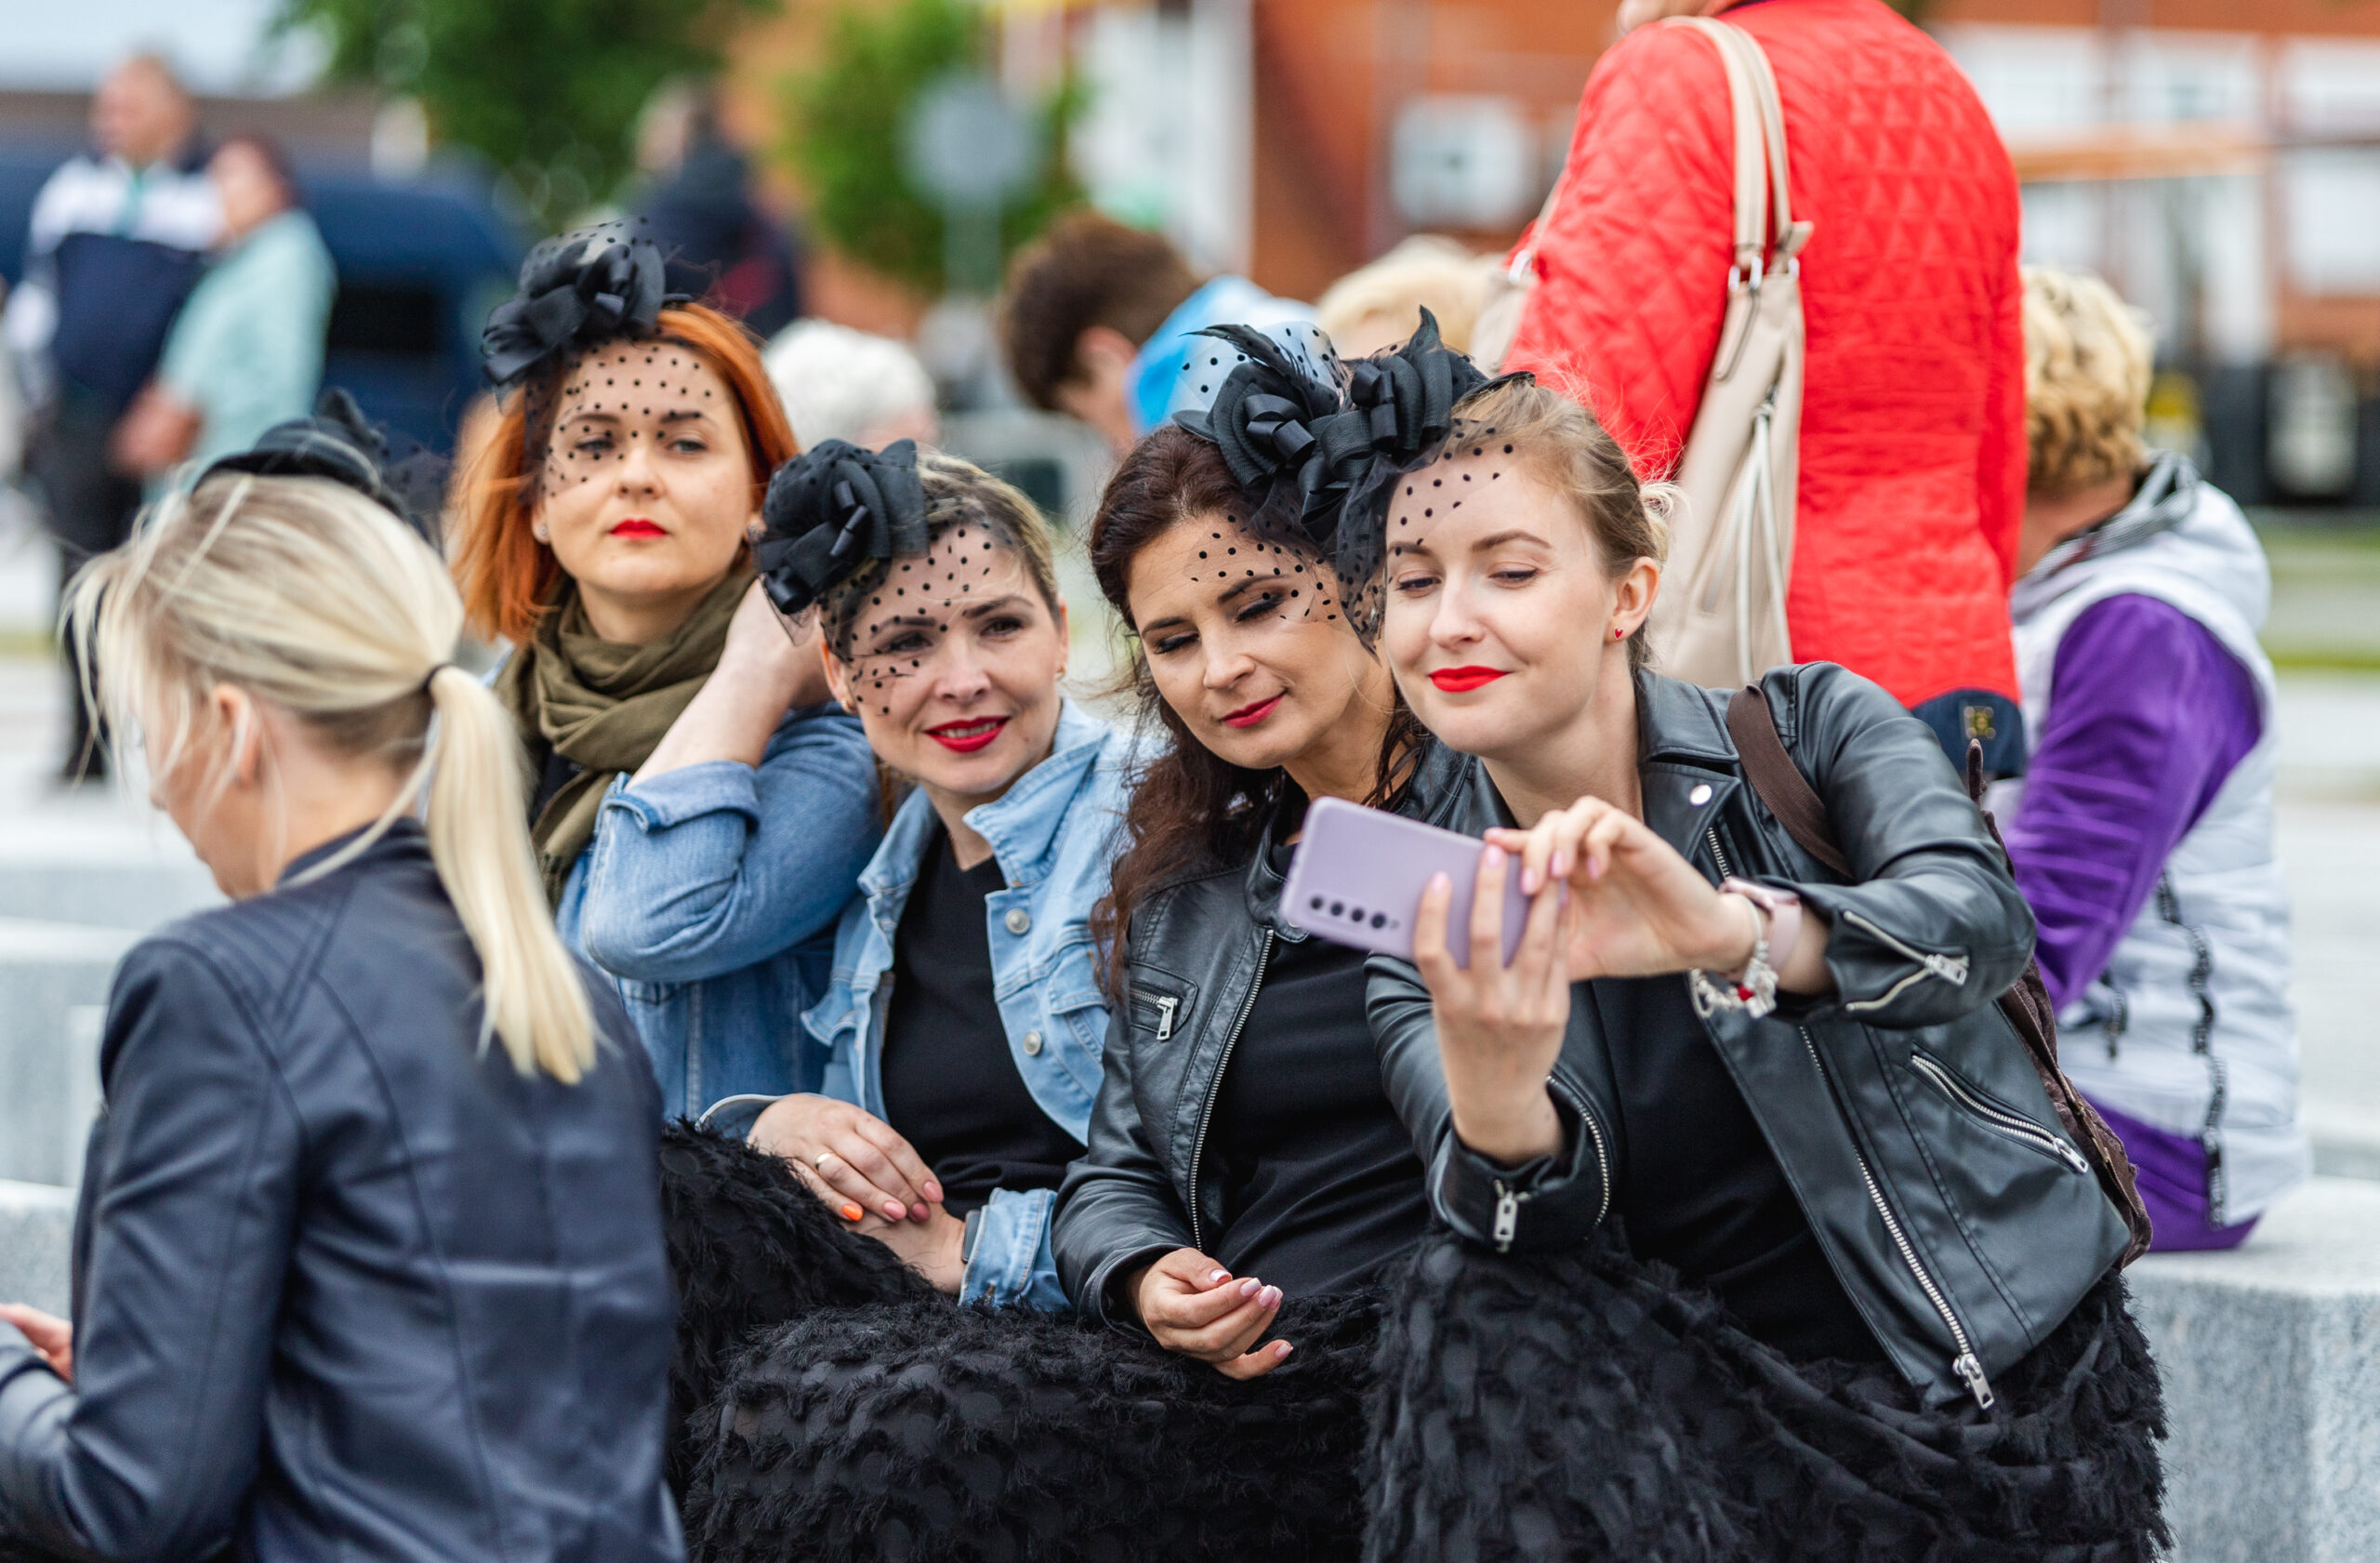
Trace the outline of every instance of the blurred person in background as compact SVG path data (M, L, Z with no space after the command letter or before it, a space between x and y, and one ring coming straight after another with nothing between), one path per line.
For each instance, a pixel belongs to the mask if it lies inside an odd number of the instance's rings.
M222 142L206 166L220 200L224 226L217 255L173 325L158 372L117 426L112 447L116 467L153 481L185 459L207 462L250 445L266 429L309 413L320 380L337 273L312 218L299 206L294 177L282 149L265 138L240 134Z
M796 446L752 338L732 318L699 304L667 304L661 253L609 226L547 240L523 261L519 295L493 312L482 343L498 409L450 522L455 565L474 629L513 646L493 681L532 763L531 836L562 936L614 975L657 1071L668 1113L697 1113L723 1095L810 1089L819 1069L799 1040L799 1017L825 988L835 924L879 836L877 773L859 723L829 701L815 639L790 641L755 585L747 542L771 472ZM693 873L720 834L749 845L750 872ZM695 749L720 720L751 739ZM735 719L756 706L766 718L747 729Z
M1212 399L1213 383L1201 392L1188 370L1192 335L1210 325L1236 322L1259 328L1313 318L1307 305L1273 297L1244 277L1226 274L1202 279L1167 239L1088 209L1062 216L1040 238L1018 252L1009 267L998 325L1008 366L1025 398L1036 407L1072 415L1104 436L1118 457L1177 410Z
M763 354L764 366L780 397L796 437L805 449L836 439L876 451L906 437L930 447L940 443L934 383L914 352L903 342L814 319L796 322L771 340Z
M1417 329L1424 307L1435 317L1442 345L1468 355L1473 350L1472 332L1503 268L1500 257L1474 254L1454 240L1422 233L1407 238L1374 261L1334 281L1316 307L1316 322L1342 357L1350 361L1401 345Z
M802 315L799 239L790 227L770 217L751 199L748 160L724 138L712 84L682 81L666 84L650 99L638 124L636 156L642 187L628 206L643 221L642 235L656 244L668 263L670 290L694 298L737 319L765 340Z
M117 736L139 735L153 794L232 903L179 920L133 947L117 969L99 1050L106 1107L91 1135L75 1231L73 1323L20 1306L0 1307L0 1553L112 1559L489 1556L675 1563L683 1547L663 1466L673 1305L655 1171L660 1100L619 1000L555 937L519 812L522 760L506 715L479 680L453 665L463 612L438 556L390 511L340 481L218 471L81 575L71 591L78 642Z
M24 372L34 406L28 460L61 556L61 581L88 558L125 540L142 496L139 483L113 464L109 449L116 425L157 364L169 327L194 285L223 223L220 198L195 144L195 107L165 61L152 54L126 60L101 82L92 100L91 129L96 150L63 164L42 187L30 218L21 284L7 315L7 342ZM60 775L67 781L104 775L106 761L78 683L70 695L70 737Z
M2037 957L2060 1020L2064 1067L2125 1141L2161 1250L2230 1248L2245 1238L2261 1212L2310 1172L2309 1146L2298 1116L2296 1032L2287 996L2289 903L2273 846L2274 672L2257 640L2269 603L2269 571L2256 537L2232 499L2204 482L2182 455L2147 449L2141 433L2152 366L2150 338L2138 315L2092 275L2030 266L2024 271L2030 481L2012 607L2032 757L2028 775L1995 796L2018 881L2038 919Z
M1619 16L1624 36L1599 59L1589 79L1549 219L1528 239L1537 279L1503 368L1531 370L1585 400L1645 479L1668 477L1695 422L1728 301L1735 141L1725 71L1713 44L1690 29L1648 24L1674 15L1714 15L1750 33L1774 67L1790 162L1792 215L1815 224L1798 262L1806 338L1794 537L1786 607L1793 661L1836 661L1881 683L1963 757L1970 736L1984 740L1989 773L2017 775L2025 748L2005 607L2026 481L2016 178L1976 89L1940 46L1877 0L1627 0Z

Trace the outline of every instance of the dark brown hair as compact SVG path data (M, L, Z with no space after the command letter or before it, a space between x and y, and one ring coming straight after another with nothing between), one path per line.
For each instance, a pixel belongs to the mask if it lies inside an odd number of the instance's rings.
M1124 813L1125 850L1111 870L1110 890L1091 913L1094 936L1108 952L1107 981L1112 990L1118 983L1131 916L1149 894L1197 868L1243 861L1253 853L1288 778L1282 770L1254 771L1231 764L1201 744L1159 692L1136 637L1125 680L1144 732L1154 723L1170 742L1144 770ZM1249 508L1216 446L1170 423L1157 430L1127 454L1106 488L1090 535L1089 556L1103 594L1129 627L1134 629L1128 586L1138 552L1176 524L1194 518L1242 517ZM1369 803L1391 802L1407 783L1427 735L1400 698L1393 709ZM1313 563L1321 563L1320 550L1290 542Z
M1054 410L1057 389L1078 376L1077 346L1082 332L1093 326L1107 326L1140 347L1200 285L1196 273L1164 236L1134 229L1095 211L1080 210L1061 218L1038 240L1019 251L1009 269L999 312L999 333L1011 371L1025 398L1043 410Z

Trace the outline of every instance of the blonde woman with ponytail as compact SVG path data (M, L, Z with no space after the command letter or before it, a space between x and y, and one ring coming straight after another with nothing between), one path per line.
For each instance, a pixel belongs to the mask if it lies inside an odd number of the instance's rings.
M99 1557L480 1556L672 1560L683 1552L662 1470L672 1305L654 1165L660 1104L650 1067L614 991L564 950L549 915L523 816L524 768L511 720L477 679L450 664L463 611L440 559L388 509L340 481L217 471L75 580L69 606L89 687L121 742L139 741L153 798L189 839L232 904L173 923L132 949L117 973L100 1054L105 1110L90 1143L78 1227L74 1322L0 1309L0 1553L12 1543Z

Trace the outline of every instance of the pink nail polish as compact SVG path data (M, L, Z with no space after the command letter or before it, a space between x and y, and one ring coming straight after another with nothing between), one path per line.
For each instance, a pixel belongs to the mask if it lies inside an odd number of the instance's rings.
M1276 1344L1276 1358L1285 1359L1295 1349L1290 1342L1283 1341Z
M1210 1286L1218 1284L1229 1278L1229 1271L1218 1267L1210 1276L1208 1279Z
M1240 1282L1239 1292L1243 1297L1254 1297L1262 1291L1262 1283L1254 1278Z
M1258 1298L1261 1306L1267 1308L1277 1306L1282 1299L1282 1294L1278 1288L1268 1286L1263 1289Z

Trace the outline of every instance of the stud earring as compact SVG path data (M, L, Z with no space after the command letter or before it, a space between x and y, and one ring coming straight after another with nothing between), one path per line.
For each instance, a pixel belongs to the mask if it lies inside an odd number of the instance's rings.
M536 541L541 544L548 544L550 540L549 532L546 523L541 521L533 523L532 533Z

